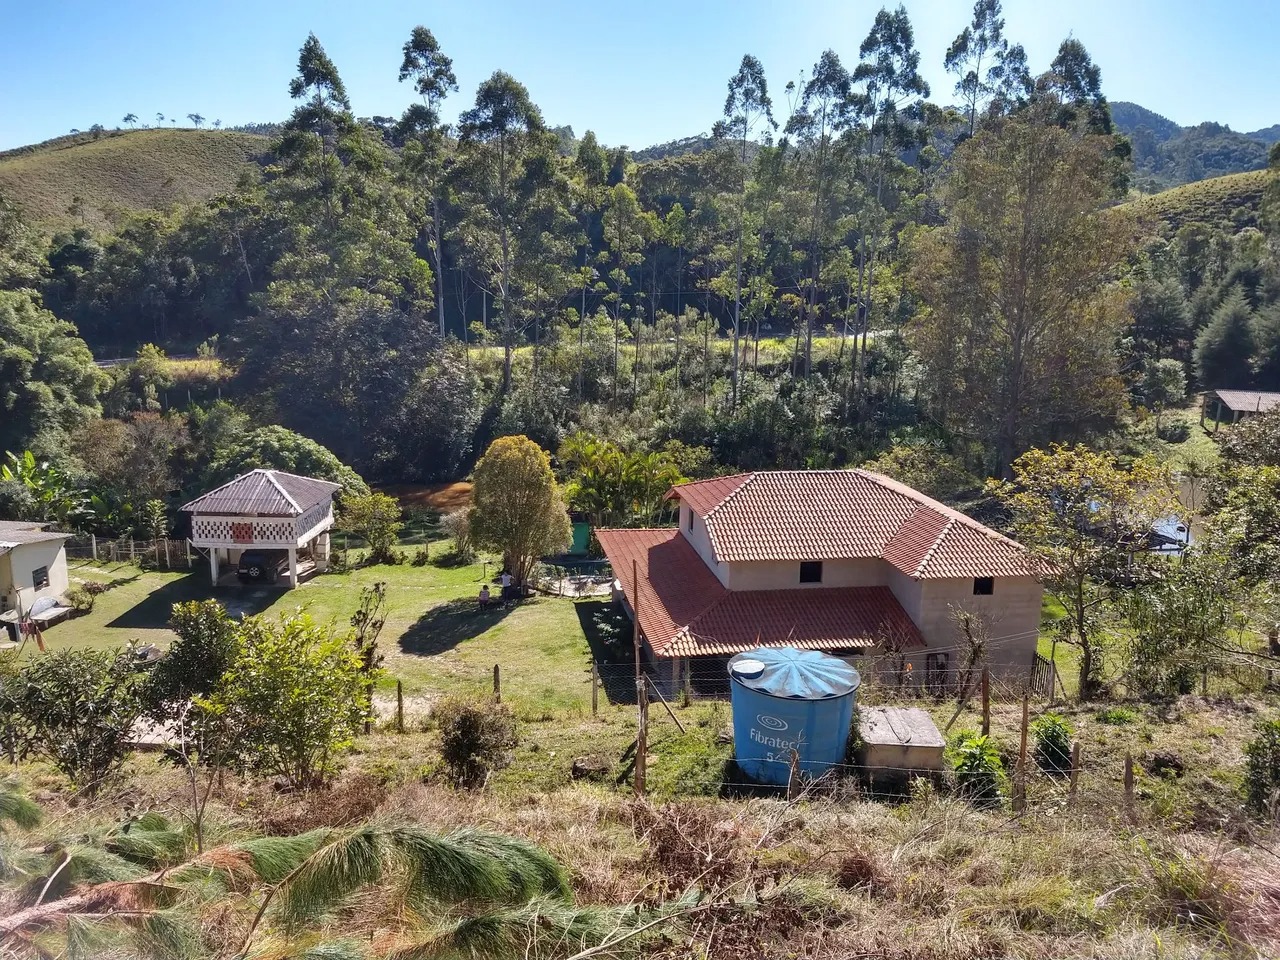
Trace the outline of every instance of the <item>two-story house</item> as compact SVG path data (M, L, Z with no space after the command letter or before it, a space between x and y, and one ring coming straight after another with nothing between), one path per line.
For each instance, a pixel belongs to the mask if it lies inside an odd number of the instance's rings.
M686 658L721 657L760 646L790 646L845 655L882 652L887 646L905 653L917 677L943 680L957 668L961 649L952 611L963 608L981 615L990 635L988 660L994 671L1012 674L1030 670L1038 637L1042 591L1032 559L1020 544L905 485L875 473L857 469L759 472L688 483L672 488L666 496L679 502L679 526L661 529L600 529L596 535L611 563L623 606L638 620L648 655L658 662L671 661L673 678Z

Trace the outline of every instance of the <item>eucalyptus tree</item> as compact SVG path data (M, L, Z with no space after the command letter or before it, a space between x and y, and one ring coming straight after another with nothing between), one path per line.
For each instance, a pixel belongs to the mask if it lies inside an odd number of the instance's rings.
M1060 125L1081 127L1084 132L1096 134L1112 134L1113 126L1109 107L1101 88L1101 70L1092 60L1082 41L1069 36L1061 44L1048 72L1036 81L1036 95L1052 94L1057 96L1062 105L1059 118Z
M135 127L138 121L137 115L131 112L124 116L121 123L128 125L131 129Z
M970 135L974 133L979 104L994 93L1001 76L1001 63L1010 46L1004 36L1004 22L1000 0L975 0L972 21L953 41L945 56L944 67L958 76L955 93L962 97L968 109Z
M511 391L513 351L528 319L529 302L521 298L548 299L566 284L563 267L573 237L567 208L568 186L559 168L556 137L546 129L541 113L524 87L509 74L499 70L479 86L474 106L461 115L459 126L460 161L456 181L462 199L461 220L455 231L464 259L489 282L497 297L498 314L496 321L504 349L502 393Z
M626 293L631 285L631 271L643 262L642 252L646 238L646 222L635 192L625 182L616 184L607 191L602 209L605 250L600 253L600 262L609 268L607 276L612 289L608 296L612 309L614 340L612 397L617 400L622 314L626 304Z
M778 126L774 118L763 67L757 57L747 54L743 58L737 72L729 81L722 121L716 124L714 132L717 137L737 139L739 148L739 172L740 178L735 261L735 287L733 317L730 409L736 408L738 396L739 366L739 345L743 284L743 261L746 224L747 190L750 167L748 161L748 145L753 129L761 120L774 130Z
M427 243L436 276L437 324L442 333L445 327L443 279L443 233L441 196L444 180L445 149L447 126L440 121L440 106L449 93L458 89L451 59L441 51L438 41L427 27L418 25L402 47L403 57L399 73L400 83L411 79L421 101L406 110L400 122L400 131L409 139L402 154L405 167L418 180L420 188L426 197L427 213L426 221Z
M811 371L813 315L822 278L823 248L829 237L837 211L833 202L833 188L844 149L836 137L850 122L850 75L834 51L826 50L815 64L786 126L786 133L795 138L798 146L795 155L800 179L806 183L811 194L807 220L808 271L801 313L803 332L803 369L806 378Z
M920 54L915 47L913 29L905 8L900 5L892 13L883 8L878 12L870 32L859 48L860 60L851 80L861 87L852 99L867 124L867 185L871 206L870 239L864 229L859 240L859 300L865 308L854 386L859 409L863 407L865 396L866 356L877 255L883 228L886 172L897 161L896 152L909 146L918 146L918 128L911 110L902 109L914 99L917 103L929 94L929 86L919 72Z

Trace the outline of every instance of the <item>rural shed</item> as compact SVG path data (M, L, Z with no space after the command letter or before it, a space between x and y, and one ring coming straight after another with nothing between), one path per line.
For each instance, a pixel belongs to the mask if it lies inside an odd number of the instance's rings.
M879 706L875 707L860 707L858 717L860 737L862 742L860 761L867 768L873 783L895 780L909 781L913 775L925 776L942 771L945 741L929 713L921 708L909 707Z
M181 509L191 515L191 545L208 552L212 584L218 585L222 563L234 568L245 549L284 550L289 558L289 585L296 588L300 574L326 568L329 558L331 529L334 524L334 500L341 484L268 469L255 469L185 504Z
M1236 423L1243 417L1266 412L1280 407L1280 393L1246 390L1219 389L1205 394L1201 412L1201 427L1212 403L1214 407L1213 414L1214 424L1213 429L1215 433L1222 422Z
M27 521L0 521L0 613L15 612L8 620L16 622L16 610L30 611L37 600L59 598L67 590L69 583L64 541L71 535L47 530L47 524Z

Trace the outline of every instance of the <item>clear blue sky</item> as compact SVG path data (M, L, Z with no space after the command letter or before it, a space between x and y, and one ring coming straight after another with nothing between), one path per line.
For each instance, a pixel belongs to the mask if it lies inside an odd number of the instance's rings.
M0 0L0 148L18 146L98 123L114 127L128 111L153 124L157 112L182 118L193 111L228 124L281 119L292 109L286 89L307 31L314 31L338 66L358 115L399 115L411 95L396 79L401 46L414 24L429 25L454 61L461 89L446 106L451 117L471 99L478 83L496 69L506 69L526 84L550 124L570 123L578 134L592 127L603 142L638 147L708 130L722 109L726 81L746 51L759 56L766 69L778 113L785 113L784 87L830 46L851 64L880 4L869 0L655 0L627 4L552 0L454 0L441 4L395 0L154 2L139 0ZM1185 125L1212 118L1244 132L1280 122L1280 0L1074 0L1004 0L1008 36L1026 46L1034 72L1044 70L1062 38L1074 31L1103 71L1104 90L1110 99L1136 101ZM940 67L947 46L970 16L970 0L906 0L935 100L949 103L952 81Z

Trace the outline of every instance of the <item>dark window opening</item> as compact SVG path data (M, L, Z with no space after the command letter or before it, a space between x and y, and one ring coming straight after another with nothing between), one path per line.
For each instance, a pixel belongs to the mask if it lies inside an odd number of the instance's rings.
M806 561L800 563L799 580L800 583L822 583L823 563L820 561Z
M944 691L949 683L949 653L929 653L926 657L925 681L928 688L935 693Z
M49 573L47 565L34 569L32 575L33 585L36 590L49 587Z
M994 577L980 577L973 580L973 594L979 596L989 596L994 594Z
M694 515L691 507L688 511L688 529L691 533L694 528Z

